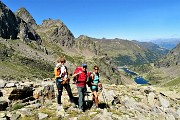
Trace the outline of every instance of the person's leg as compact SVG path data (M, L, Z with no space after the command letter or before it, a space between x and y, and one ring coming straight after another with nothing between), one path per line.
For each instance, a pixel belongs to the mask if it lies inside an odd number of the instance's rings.
M71 103L74 103L74 98L72 93L71 88L69 84L64 84L64 86L67 92L70 99Z
M97 108L98 106L98 101L99 103L98 99L98 95L97 91L93 91L94 98L95 100L95 104Z
M78 105L79 103L79 109L82 110L83 110L83 95L84 97L83 92L83 88L81 87L77 87L79 96Z
M57 102L59 104L63 104L61 102L61 98L62 94L63 86L61 83L61 81L60 83L57 79L56 82L56 83L58 91Z
M82 89L82 96L83 94L82 99L83 107L84 109L86 104L85 103L85 97L87 90L86 86L85 88L84 86Z
M93 104L95 101L95 97L92 91L92 98Z

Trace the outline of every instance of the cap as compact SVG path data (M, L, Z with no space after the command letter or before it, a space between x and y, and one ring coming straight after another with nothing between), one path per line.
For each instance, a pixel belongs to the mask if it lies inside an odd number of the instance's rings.
M84 67L88 67L86 66L88 65L83 63L82 66Z

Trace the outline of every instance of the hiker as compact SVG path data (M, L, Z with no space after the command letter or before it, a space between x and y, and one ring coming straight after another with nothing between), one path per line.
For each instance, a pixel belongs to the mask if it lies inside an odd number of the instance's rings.
M87 67L87 64L82 64L82 65L81 67L77 67L75 71L74 70L74 75L71 77L74 77L75 82L78 90L79 98L78 102L79 108L79 109L82 113L84 110L84 105L85 107L84 103L85 105L84 100L84 99L86 91L86 87L87 73L87 69L86 71Z
M102 88L102 85L99 79L99 71L98 73L99 67L98 66L94 66L93 70L94 68L94 72L92 72L90 76L91 78L91 86L90 86L92 93L93 97L92 95L92 99L95 104L95 108L98 108L98 102L99 104L98 95L98 87Z
M69 84L69 79L70 81L69 76L69 74L66 66L64 65L66 61L64 57L60 57L57 61L58 63L56 65L55 70L54 68L56 83L58 91L57 102L58 103L60 107L62 107L61 98L63 90L63 86L65 88L67 92L70 99L70 101L73 106L74 107L75 107L73 94L72 93L71 88Z

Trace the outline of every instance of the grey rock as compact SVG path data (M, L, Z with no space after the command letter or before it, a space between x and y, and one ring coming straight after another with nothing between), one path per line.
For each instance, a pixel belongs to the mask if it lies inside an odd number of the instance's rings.
M113 120L112 115L112 113L107 111L107 109L104 109L102 113L96 115L92 120Z
M166 118L166 120L175 120L175 117L172 115L167 115Z
M39 120L40 120L44 119L48 117L48 115L43 113L38 113L38 116Z
M0 89L0 97L4 96L3 95L2 91Z
M17 112L15 113L13 113L10 118L12 120L18 120L21 116L21 114Z
M148 95L148 102L150 106L154 106L154 101L155 103L154 97L155 99L155 94L152 92L151 91Z
M160 94L159 96L159 100L163 108L164 106L166 108L170 106L168 105L170 105L168 100L164 99Z
M177 114L180 119L180 108L178 109L177 110Z
M33 115L32 110L32 108L22 108L17 111L21 114L22 117L28 116L32 116Z
M6 113L4 112L0 112L0 119L6 117Z
M14 89L13 90L10 94L8 98L10 100L21 100L31 96L33 96L33 89L29 87L23 87L23 89L16 89L18 88Z
M0 79L0 88L4 88L6 84L6 82L4 80Z
M6 109L8 106L8 102L4 101L0 101L0 111L6 110Z
M148 87L143 91L147 94L151 93L149 92L154 92L154 90L150 87Z
M11 83L7 83L5 87L9 88L12 87L16 87L14 82L9 82Z

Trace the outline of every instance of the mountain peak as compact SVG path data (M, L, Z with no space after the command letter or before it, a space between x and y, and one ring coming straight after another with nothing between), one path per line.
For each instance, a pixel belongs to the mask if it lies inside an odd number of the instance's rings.
M36 22L32 16L28 11L26 8L22 7L20 9L19 8L15 14L28 24L30 26L34 29L35 28L37 28L37 26Z
M18 30L18 24L16 18L16 17L12 11L3 3L0 0L0 29L1 27L0 32L0 37L7 39L12 38L12 39L16 39L17 38Z
M58 43L62 46L67 46L65 47L71 48L74 44L74 35L72 33L65 24L58 19L59 20L54 20L50 18L46 20L43 20L43 22L38 31L40 31L46 33L46 34L49 38L52 41L56 43Z

